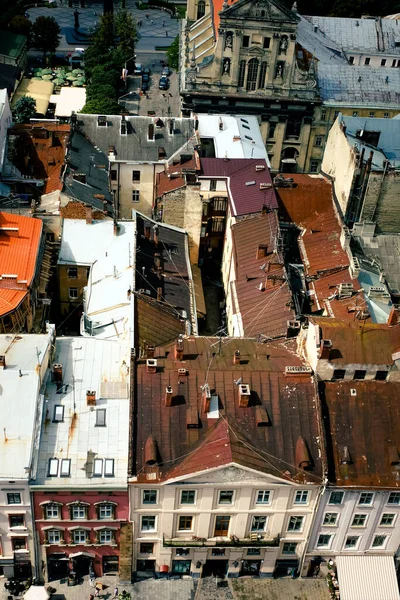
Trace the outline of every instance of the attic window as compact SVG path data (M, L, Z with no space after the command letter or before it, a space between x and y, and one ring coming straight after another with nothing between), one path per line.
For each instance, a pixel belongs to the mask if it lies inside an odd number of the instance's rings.
M114 475L114 459L105 459L104 464L104 476L107 477L113 477Z
M64 420L64 406L60 405L55 405L54 409L54 413L53 422L63 422Z
M219 417L219 399L218 395L211 395L209 408L209 412L207 413L207 417L210 419L218 419Z
M164 147L158 147L158 158L161 159L165 158L166 156L166 152Z
M103 459L95 459L94 461L93 476L96 477L101 477L103 472Z
M48 472L48 476L53 477L57 477L58 473L58 459L54 458L50 459L49 458Z
M69 477L70 475L71 463L71 459L62 459L61 462L60 476L63 477Z
M154 126L153 124L149 124L148 127L148 140L153 141L154 139Z

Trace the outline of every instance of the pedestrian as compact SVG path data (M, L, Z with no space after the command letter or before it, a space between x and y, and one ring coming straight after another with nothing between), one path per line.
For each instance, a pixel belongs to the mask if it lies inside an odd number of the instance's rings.
M110 600L114 600L117 599L118 595L118 587L115 587L114 591L114 595L112 599Z
M100 592L99 588L96 588L95 594L94 596L95 598L100 596Z
M168 31L164 32L166 33L166 37L168 37Z
M153 25L153 19L151 19L151 25Z
M163 27L165 27L165 21L163 21L162 24Z
M91 594L90 593L89 600L94 600L94 596L95 595Z

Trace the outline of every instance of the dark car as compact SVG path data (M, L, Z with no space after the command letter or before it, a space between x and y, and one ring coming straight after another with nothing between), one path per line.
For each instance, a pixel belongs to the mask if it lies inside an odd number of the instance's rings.
M142 75L150 75L151 73L151 69L148 67L144 67L142 71Z
M166 76L162 76L160 79L159 84L159 89L162 90L168 90L169 88L169 80Z
M149 90L149 82L147 81L142 81L142 86L141 88L143 92L145 92Z
M169 76L171 75L171 71L169 67L167 66L165 66L162 71L162 76L170 77Z
M142 83L145 82L149 83L150 78L149 74L143 73L142 78Z

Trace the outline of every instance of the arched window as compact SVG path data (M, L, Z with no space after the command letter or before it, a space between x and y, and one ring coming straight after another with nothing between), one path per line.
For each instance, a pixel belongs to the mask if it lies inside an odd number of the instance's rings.
M267 62L263 61L261 64L259 79L258 87L259 89L263 89L265 87L265 83L267 68Z
M198 19L202 18L205 14L205 1L203 0L199 0L197 7L197 19Z
M248 68L247 83L246 87L247 91L253 91L256 89L259 64L259 60L255 58L252 58L248 63Z
M238 87L243 87L245 78L246 65L246 61L245 60L241 60L239 66L239 72L238 83Z

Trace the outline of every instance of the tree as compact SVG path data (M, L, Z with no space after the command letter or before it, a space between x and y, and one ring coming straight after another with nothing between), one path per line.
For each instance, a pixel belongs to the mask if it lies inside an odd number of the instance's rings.
M60 41L60 28L56 20L52 17L39 16L35 21L33 25L33 42L32 40L33 47L34 47L44 52L44 58L48 52L54 53Z
M117 38L117 43L118 47L126 56L126 60L134 55L135 44L137 40L136 24L132 15L127 9L120 9L117 13L114 20L115 26L115 34Z
M28 45L30 45L32 33L32 23L29 19L24 16L20 15L15 15L11 20L9 24L9 30L17 34L20 34L26 36L28 40Z
M179 36L176 36L176 37L166 52L169 66L173 69L178 69L179 65Z
M113 99L109 98L101 97L97 97L87 101L80 113L87 114L115 115L120 113L120 107L117 101Z
M22 96L17 102L14 107L13 112L13 117L16 122L19 123L29 122L29 119L34 117L36 113L36 100L29 96Z

